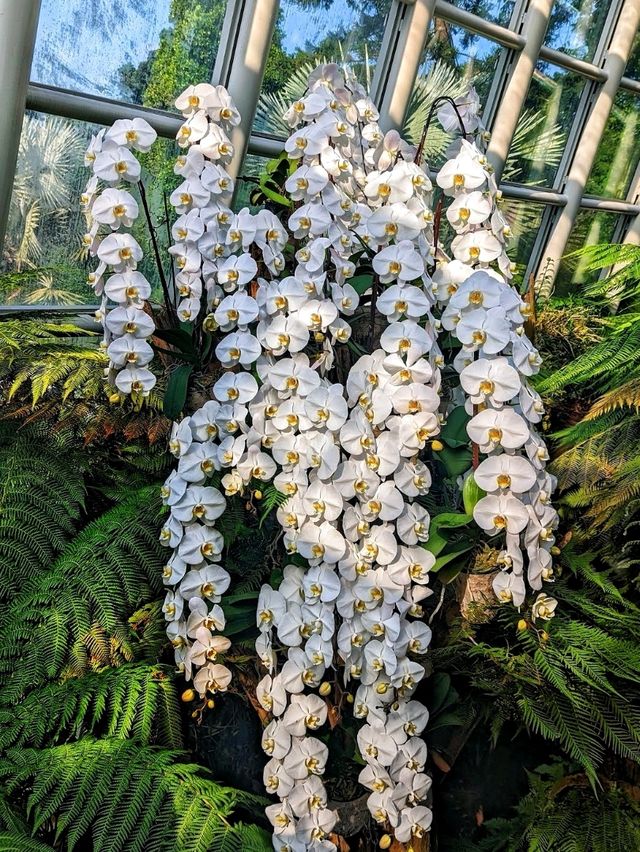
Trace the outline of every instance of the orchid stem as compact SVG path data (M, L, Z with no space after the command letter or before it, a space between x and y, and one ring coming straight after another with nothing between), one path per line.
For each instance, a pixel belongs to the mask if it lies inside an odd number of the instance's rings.
M171 299L167 282L162 263L155 228L153 224L144 186L143 182L139 181L138 186L145 215L149 229L151 239L156 263L163 292L164 298L168 313L173 316L177 326L178 322L177 313Z

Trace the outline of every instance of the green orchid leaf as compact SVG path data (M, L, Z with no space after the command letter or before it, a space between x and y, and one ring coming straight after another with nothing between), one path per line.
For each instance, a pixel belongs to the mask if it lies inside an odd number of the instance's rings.
M188 390L189 379L193 370L193 365L187 364L178 367L172 371L169 377L163 401L163 411L165 415L171 419L176 419L184 409Z
M458 406L448 415L447 420L441 431L439 436L444 443L449 447L453 449L469 445L469 439L466 429L467 424L471 418L464 409L464 406Z
M196 355L196 349L192 337L190 333L182 329L168 328L170 329L155 329L154 336L174 347L181 352Z
M437 453L437 457L445 467L448 477L454 478L463 474L471 467L472 461L472 454L470 449L459 447L455 449L449 447L445 447Z

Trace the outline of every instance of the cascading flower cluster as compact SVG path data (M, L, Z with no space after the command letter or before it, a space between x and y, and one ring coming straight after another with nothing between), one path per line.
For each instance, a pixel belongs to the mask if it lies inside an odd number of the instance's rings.
M552 557L559 516L549 500L557 482L544 468L550 455L534 426L542 420L544 408L540 397L526 380L539 371L541 357L525 333L524 323L530 318L531 308L510 284L511 269L504 245L510 229L495 205L499 194L488 161L476 144L461 139L459 150L439 171L436 182L452 200L445 213L457 236L451 242L452 261L442 260L434 276L434 290L442 307L442 326L462 344L454 362L465 397L465 407L471 418L466 429L470 439L484 457L470 474L486 495L477 501L473 513L475 521L490 537L504 532L506 543L498 558L501 570L492 584L499 600L521 606L526 595L524 552L527 556L526 576L531 589L540 590L543 582L553 579ZM541 618L550 617L556 605L552 598L540 594L535 614Z
M143 118L117 120L110 128L102 130L93 137L85 156L85 163L92 168L93 175L89 180L81 197L81 205L87 217L89 229L82 242L92 256L97 256L99 264L89 277L89 282L101 300L101 307L96 314L104 329L103 343L110 360L108 371L109 382L121 394L147 396L157 380L147 366L154 355L148 339L156 329L153 320L143 308L151 293L151 285L137 268L143 254L140 245L126 229L131 228L139 214L139 205L129 189L140 180L141 166L133 151L148 152L156 139L156 133ZM108 311L107 302L114 303L118 306ZM106 272L112 272L105 281Z
M176 268L175 284L180 301L177 307L178 318L184 322L193 322L199 315L204 294L209 309L219 296L218 261L234 253L242 241L237 230L227 227L234 214L221 201L233 192L234 183L224 167L231 161L234 149L226 133L240 122L240 116L225 87L199 83L186 89L175 101L185 120L176 134L178 145L186 151L177 160L173 171L184 179L170 196L170 201L178 215L172 227L172 237L176 242L169 248ZM235 281L227 276L226 284L233 285ZM236 291L234 286L228 286L224 292ZM255 273L255 269L249 264L249 272ZM235 324L246 325L246 320Z
M233 212L226 204L234 183L224 168L234 154L227 133L240 119L226 90L206 84L190 87L176 100L185 120L176 137L182 149L174 170L184 180L170 197L178 217L172 228L178 319L215 335L215 356L221 368L209 401L173 427L169 446L178 463L161 492L170 512L160 538L173 552L164 569L166 618L177 664L203 699L230 687L223 596L231 583L218 521L234 496L255 497L270 482L283 496L276 514L288 558L279 587L263 586L258 599L256 650L267 673L257 686L257 699L270 716L263 734L265 788L280 800L266 809L274 830L274 848L283 852L336 848L330 836L338 822L322 780L329 753L320 729L336 723L350 698L360 726L356 740L365 765L360 774L373 818L403 843L423 834L431 824L425 742L421 738L429 712L413 695L426 672L420 661L432 638L422 607L435 557L428 549L430 517L421 502L432 486L427 454L448 410L441 398L442 353L437 338L450 333L462 345L454 363L469 416L468 434L484 458L470 473L486 494L475 505L474 518L489 535L505 532L495 593L520 605L524 597L522 544L527 552L529 583L534 590L552 576L551 552L557 516L548 503L554 479L544 472L546 449L532 426L542 417L541 401L525 380L540 363L523 330L527 306L508 283L512 271L504 247L508 229L496 206L497 189L489 165L477 145L462 138L436 180L451 202L445 214L456 233L450 260L435 243L432 185L414 150L395 132L381 133L376 107L359 85L333 64L312 73L307 92L284 115L292 131L284 148L293 164L284 188L293 205L285 224L269 210ZM120 304L106 316L109 334L123 312L124 343L108 343L113 366L120 348L132 353L115 380L122 392L149 390L151 379L129 374L144 369L152 353L137 341L153 332L153 323L141 307L150 287L121 303L119 293L133 293L137 249L129 244L131 267L103 249L96 230L87 238L102 263L95 275L99 293L106 263L115 266L103 296ZM114 140L96 138L91 149L103 180L117 139L138 146L153 142L140 125L115 126ZM470 133L481 127L471 101L441 115L445 127L462 119ZM86 206L117 230L97 201L97 177L88 185ZM137 181L135 166L120 148L114 171ZM542 595L534 606L536 617L549 618L556 602ZM130 225L138 209L119 197L127 210L115 218Z
M360 779L372 791L368 805L379 823L390 823L405 839L429 827L431 811L418 804L428 792L425 745L417 736L427 723L427 708L409 699L425 670L407 654L424 652L431 636L428 626L408 619L420 615L433 555L416 545L428 536L428 513L412 499L428 491L430 474L416 456L438 430L439 351L435 345L435 324L430 315L431 293L424 262L431 257L430 180L412 161L413 150L394 133L382 135L374 106L361 90L330 65L311 76L309 92L286 113L294 131L284 149L301 163L286 183L287 191L305 203L288 220L293 236L307 240L297 252L294 277L313 281L312 332L322 351L311 365L306 355L270 364L260 377L275 390L268 414L275 429L274 456L282 470L273 482L291 497L278 512L289 550L302 556L310 568L288 565L279 590L263 587L258 607L259 653L270 671L257 688L259 701L274 715L262 741L270 758L264 773L267 788L282 799L266 811L274 826L276 849L336 848L325 838L336 822L320 779L327 757L327 747L312 734L327 718L326 702L304 688L319 689L321 697L332 691L329 682L322 680L328 667L336 664L332 642L337 608L342 623L336 638L347 681L357 677L356 716L368 719L359 736L360 751L368 764ZM315 376L334 363L331 341L346 339L351 328L335 314L353 315L360 296L349 281L356 269L351 259L363 245L369 247L375 278L368 294L388 323L380 338L382 348L360 358L350 371L345 385ZM271 634L289 649L282 671L276 674Z

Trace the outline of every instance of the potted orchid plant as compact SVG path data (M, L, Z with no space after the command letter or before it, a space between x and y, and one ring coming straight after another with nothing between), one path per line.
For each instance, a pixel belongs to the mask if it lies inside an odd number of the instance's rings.
M276 850L336 849L345 816L334 805L324 782L334 739L348 728L369 813L381 847L421 843L431 824L426 743L429 709L420 699L431 635L434 576L443 588L463 571L481 571L491 579L479 604L512 603L535 621L552 618L556 602L542 591L543 581L552 581L557 514L550 502L555 480L544 470L548 454L536 427L544 415L540 398L528 383L541 361L525 329L533 306L514 289L506 245L509 233L489 160L476 96L437 100L432 112L453 138L447 160L434 175L421 160L424 140L416 147L379 127L377 107L347 71L327 64L311 73L306 94L283 116L291 130L281 157L271 163L252 194L253 209L232 207L234 183L225 168L234 154L228 134L241 118L224 88L203 83L186 89L175 102L185 119L177 135L176 188L172 194L172 277L161 276L164 306L150 304L151 285L138 269L142 249L129 231L140 210L131 188L140 182L139 152L148 151L156 136L145 120L119 121L93 139L86 158L93 171L82 200L89 224L86 245L98 262L90 280L102 302L98 314L110 363L106 379L112 399L142 404L157 380L151 364L158 351L170 365L164 408L175 420L169 447L177 462L161 493L168 512L159 536L169 551L162 575L168 590L163 608L178 670L192 685L185 694L204 712L217 694L236 688L225 606L231 581L220 521L234 502L275 515L274 538L280 561L255 602L256 675L252 699L263 721L264 784L273 801L266 809ZM189 411L189 382L197 379L209 397ZM140 202L149 215L143 187Z

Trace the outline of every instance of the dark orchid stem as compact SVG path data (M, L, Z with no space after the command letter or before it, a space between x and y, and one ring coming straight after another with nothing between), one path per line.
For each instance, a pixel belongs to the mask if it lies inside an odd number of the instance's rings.
M452 107L458 119L460 125L462 136L466 138L467 133L464 123L454 99L448 96L440 96L434 100L429 111L427 118L414 159L415 164L420 164L430 125L436 110L443 102L448 102Z
M435 212L434 217L434 262L437 254L440 230L442 209L442 198L439 198L437 203Z
M156 263L166 306L168 312L174 319L177 326L178 320L177 313L171 299L167 282L162 263L155 228L152 220L143 182L139 181L138 186L145 215L149 230Z
M379 279L374 274L372 281L372 288L370 308L370 318L369 341L369 347L370 353L373 349L373 344L375 333L375 329L376 311Z
M165 214L165 220L168 239L168 245L171 245L172 237L168 205L167 196L166 192L163 191L163 202ZM171 263L171 276L174 295L173 304L175 306L177 300L176 293L175 268L173 263Z

